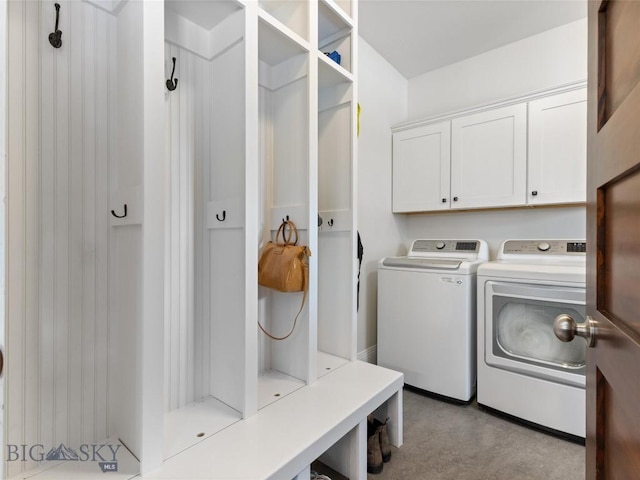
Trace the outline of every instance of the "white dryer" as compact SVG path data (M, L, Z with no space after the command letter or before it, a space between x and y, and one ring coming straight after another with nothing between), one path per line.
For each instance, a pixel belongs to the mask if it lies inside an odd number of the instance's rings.
M486 407L561 433L584 438L585 434L585 367L586 343L582 341L564 343L557 339L553 331L554 318L562 314L569 314L577 321L583 322L585 318L585 242L580 240L510 240L502 243L497 261L485 263L478 270L478 372L477 401L479 406Z
M479 240L445 240L419 239L412 242L408 256L386 258L380 261L378 271L378 311L377 350L378 364L404 373L405 383L416 388L462 402L468 402L475 393L476 369L476 272L480 264L488 260L488 248L486 242Z

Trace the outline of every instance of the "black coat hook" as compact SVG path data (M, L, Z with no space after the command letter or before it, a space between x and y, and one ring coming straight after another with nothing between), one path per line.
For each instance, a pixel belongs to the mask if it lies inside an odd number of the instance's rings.
M286 223L284 222L287 221L287 223L290 219L288 215L286 215L286 220L285 219L285 218L282 219L282 223Z
M221 222L225 220L226 218L226 210L223 210L222 213L222 218L220 218L219 214L216 214L216 219Z
M334 221L332 217L328 222L327 221L328 226L332 227L334 223Z
M49 35L49 41L51 45L55 48L60 48L62 44L61 38L62 34L58 27L59 25L59 18L60 4L55 3L56 15L55 27L55 31Z
M120 215L116 214L114 210L111 210L111 213L114 217L119 218L125 218L127 215L127 204L124 204L124 211L123 215Z
M176 64L176 57L172 57L173 66L171 76L166 82L167 89L170 91L176 90L178 82L178 78L174 79L174 76Z

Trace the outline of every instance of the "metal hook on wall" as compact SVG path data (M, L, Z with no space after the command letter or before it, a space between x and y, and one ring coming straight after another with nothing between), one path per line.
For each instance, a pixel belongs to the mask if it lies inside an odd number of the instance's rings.
M216 219L221 222L225 220L226 218L226 210L223 210L222 213L222 218L220 218L219 214L216 214Z
M285 218L282 219L282 223L285 223L285 221L289 222L288 221L290 220L289 215L286 215L286 220L285 219Z
M51 45L55 48L60 48L62 44L61 38L62 34L58 27L59 25L59 20L60 4L55 3L56 14L55 27L55 31L49 35L49 41Z
M175 80L174 77L175 70L176 64L176 57L172 57L173 66L170 79L169 78L166 82L167 89L170 91L174 91L177 87L178 81L177 77Z
M328 226L332 227L334 223L334 221L332 217L328 222L327 221Z
M124 204L124 211L123 215L120 215L116 214L114 210L111 210L111 213L114 217L119 218L125 218L127 215L127 204Z

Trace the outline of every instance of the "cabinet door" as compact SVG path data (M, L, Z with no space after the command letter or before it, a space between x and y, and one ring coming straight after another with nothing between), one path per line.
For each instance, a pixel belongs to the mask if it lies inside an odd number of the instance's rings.
M408 212L449 209L450 161L450 121L436 124L418 127L409 130L398 132L393 135L393 212Z
M529 143L528 186L527 199L529 204L535 205L544 204L586 202L586 149L587 99L586 88L538 99L529 103Z
M452 120L451 208L477 208L522 205L526 200L526 104L517 104L459 118Z

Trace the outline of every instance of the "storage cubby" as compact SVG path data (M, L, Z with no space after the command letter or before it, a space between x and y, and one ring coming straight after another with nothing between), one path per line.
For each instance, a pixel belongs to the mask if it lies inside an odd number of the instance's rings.
M178 83L174 90L165 89L167 174L169 181L165 192L166 220L164 385L164 458L168 458L201 441L241 419L245 409L244 354L245 280L243 268L245 253L245 74L244 12L236 2L172 2L165 2L165 73L168 80L173 70Z
M309 13L310 3L305 1L279 0L259 0L259 4L262 10L277 20L282 26L291 30L303 40L309 42Z
M318 205L319 214L323 221L319 231L318 252L318 376L325 374L345 362L354 359L356 335L353 323L347 320L355 315L356 288L354 278L355 261L353 191L352 135L353 107L351 99L352 85L346 83L332 88L334 92L320 91L321 109L318 115ZM343 103L325 105L323 101L337 98ZM341 94L346 87L344 95L336 95L335 89Z
M8 192L7 233L11 251L7 257L7 315L3 324L6 335L5 433L3 451L7 445L26 445L39 455L4 460L2 478L88 478L103 475L96 461L56 462L38 461L36 456L58 450L83 455L81 447L107 443L118 449L119 470L124 478L139 474L145 449L154 443L144 441L150 427L143 417L155 408L142 409L142 398L159 395L153 380L142 375L146 366L157 358L149 345L157 342L155 334L161 330L162 305L150 303L151 298L162 298L161 276L153 275L155 266L162 263L162 225L156 221L163 210L155 181L163 176L162 169L152 169L161 156L151 143L143 143L145 128L153 128L157 110L145 108L144 100L158 93L157 107L162 108L160 88L145 90L144 79L152 70L144 55L145 23L163 22L161 12L151 9L145 13L142 2L126 2L114 11L100 2L59 1L59 13L52 2L8 2L0 7L6 10L6 58L8 81L2 95L13 100L7 102L7 182L22 187ZM62 37L58 49L48 41L57 13ZM156 320L160 321L150 335L141 335Z
M261 246L273 239L282 220L288 218L296 224L299 232L299 244L309 245L309 89L309 50L294 39L274 29L272 25L261 20L259 24L259 109L261 190L260 201ZM283 340L274 340L259 331L259 353L258 408L262 408L308 383L309 357L310 348L309 305L307 300L290 337ZM262 326L274 336L281 337L289 332L303 300L303 292L281 293L259 286L258 318Z
M336 51L340 56L340 62L339 66L347 72L352 72L352 40L353 22L349 15L335 2L331 0L320 0L318 3L318 48L321 54L326 54Z
M353 15L352 0L335 0L335 3L348 17L353 18ZM330 2L330 0L326 0L324 1Z

